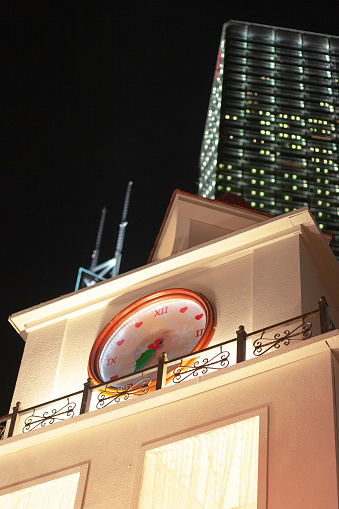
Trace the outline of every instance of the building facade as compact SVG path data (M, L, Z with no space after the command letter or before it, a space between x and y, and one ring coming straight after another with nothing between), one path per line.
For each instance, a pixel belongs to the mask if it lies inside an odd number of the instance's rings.
M30 507L37 509L174 509L263 509L338 508L338 426L339 334L334 325L339 323L339 266L307 207L272 218L256 211L176 191L174 195L148 265L10 316L10 321L26 343L4 439L0 443L0 508L7 509ZM111 369L104 385L85 384L90 369L95 377L102 367ZM115 370L133 356L141 370L125 377ZM178 306L170 319L177 292L194 296ZM192 350L191 342L208 334L208 342ZM190 311L191 303L209 302L208 308ZM148 306L150 297L165 299L156 308ZM96 367L92 362L93 352L100 353ZM171 353L167 361L154 352ZM144 335L143 327L151 316L151 324ZM186 344L190 360L182 354ZM150 352L147 363L143 352Z
M217 60L200 158L199 194L204 197L217 198L229 192L242 196L256 208L265 212L277 215L308 205L315 216L320 228L337 236L332 245L335 255L339 257L339 186L338 175L339 155L338 151L339 121L339 37L330 36L235 21L224 24Z

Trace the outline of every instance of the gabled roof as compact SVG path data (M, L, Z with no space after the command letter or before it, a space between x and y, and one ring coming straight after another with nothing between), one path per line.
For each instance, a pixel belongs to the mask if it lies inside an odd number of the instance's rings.
M274 216L255 209L242 198L229 192L222 199L214 200L191 194L177 189L173 193L153 248L148 259L148 263L158 261L204 243L266 221ZM333 239L333 235L322 232L329 245Z
M301 235L305 246L311 255L324 286L336 301L339 297L339 266L323 234L319 229L307 206L276 217L271 217L254 210L207 199L180 191L176 191L173 196L153 251L152 263L86 288L14 314L9 317L9 321L25 340L27 332L59 321L66 318L71 319L103 307L130 290L144 289L149 282L164 278L169 274L173 275L212 263L221 258L231 262L251 252L259 246L265 246L287 236Z
M159 232L149 258L148 262L160 260L185 250L253 225L258 224L274 216L263 213L251 207L244 199L229 193L219 200L213 200L179 190L175 190L172 196Z

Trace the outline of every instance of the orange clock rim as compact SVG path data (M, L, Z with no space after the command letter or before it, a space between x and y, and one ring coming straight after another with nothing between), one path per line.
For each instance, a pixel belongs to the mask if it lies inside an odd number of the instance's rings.
M163 290L147 295L141 298L129 305L117 314L103 329L98 336L93 345L90 354L88 366L88 375L92 378L94 385L101 385L109 382L100 381L99 368L99 361L100 355L106 343L117 328L134 314L150 304L160 301L166 298L172 299L181 298L194 301L203 307L206 313L207 323L205 331L198 343L190 353L200 351L208 346L212 338L216 324L216 314L213 305L208 299L197 292L191 290L180 288ZM174 377L173 372L174 368L167 373L166 383L170 382ZM155 389L156 380L152 380L149 385L151 391ZM183 364L183 366L189 366L193 364L196 359L192 359ZM109 392L115 392L113 388ZM105 391L109 391L108 387Z

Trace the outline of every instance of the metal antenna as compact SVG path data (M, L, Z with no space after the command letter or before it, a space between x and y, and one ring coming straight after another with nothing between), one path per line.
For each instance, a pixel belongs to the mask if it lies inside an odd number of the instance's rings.
M128 184L126 192L121 222L119 226L119 230L115 253L114 257L116 261L115 265L113 267L111 272L111 276L113 277L119 274L122 252L126 228L127 224L128 224L127 220L127 216L129 205L130 197L133 183L131 180Z
M105 220L107 210L104 206L101 213L101 217L98 230L97 235L95 246L95 250L94 248L91 258L91 262L90 269L92 271L97 266L98 262L100 248Z
M91 258L92 258L90 268L89 270L82 267L79 268L75 289L75 291L84 287L90 286L106 279L106 274L110 273L111 278L118 275L121 261L122 251L127 223L127 216L131 191L133 183L131 180L128 184L125 196L121 223L120 221L118 236L115 253L114 257L98 265L99 253L107 208L102 209L101 217L97 234L96 243Z

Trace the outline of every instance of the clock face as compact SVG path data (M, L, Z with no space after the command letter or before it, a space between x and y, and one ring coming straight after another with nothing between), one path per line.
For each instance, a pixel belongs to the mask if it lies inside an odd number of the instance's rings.
M179 289L171 289L147 296L130 305L115 317L103 330L94 344L91 352L89 366L89 373L96 383L108 382L143 369L156 365L161 354L165 352L169 360L200 350L207 347L213 335L215 324L215 315L212 305L202 296L189 290Z

